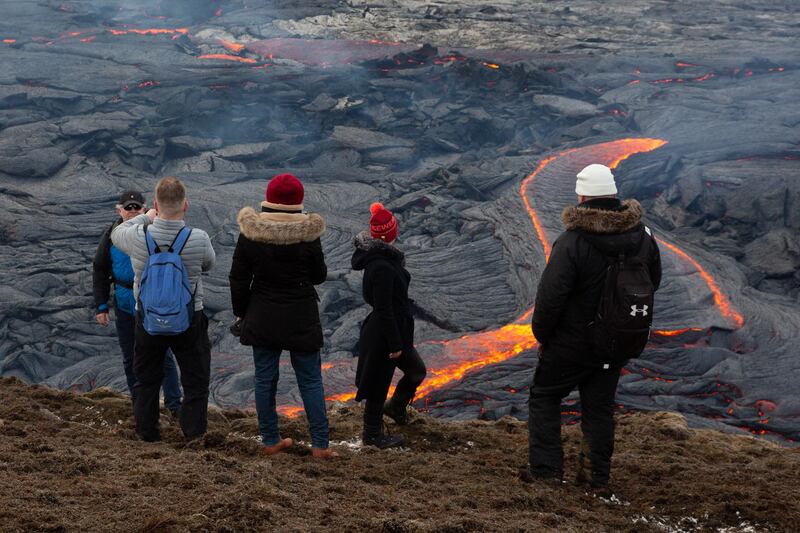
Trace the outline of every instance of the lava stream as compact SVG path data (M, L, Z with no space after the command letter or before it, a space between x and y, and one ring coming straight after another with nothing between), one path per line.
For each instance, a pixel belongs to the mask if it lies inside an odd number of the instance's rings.
M198 56L199 59L209 59L229 61L239 62L243 63L252 64L258 63L255 59L243 57L236 56L227 54L207 54Z
M178 35L182 34L184 35L188 34L188 28L176 28L172 29L168 28L149 28L147 29L113 29L107 30L113 35L124 35L128 34L145 35Z

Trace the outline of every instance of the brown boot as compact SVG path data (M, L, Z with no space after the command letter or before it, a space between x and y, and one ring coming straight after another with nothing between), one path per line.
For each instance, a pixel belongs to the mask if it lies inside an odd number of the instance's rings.
M316 448L312 447L312 455L314 458L325 459L329 459L339 457L339 454L329 448Z
M260 451L264 455L270 456L278 453L293 446L293 442L291 438L280 439L279 443L269 446L263 446Z

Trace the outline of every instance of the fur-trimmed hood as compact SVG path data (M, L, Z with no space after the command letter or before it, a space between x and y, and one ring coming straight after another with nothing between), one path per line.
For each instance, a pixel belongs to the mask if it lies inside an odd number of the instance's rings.
M621 208L617 210L602 209L583 205L566 207L562 213L562 222L567 230L580 230L597 234L616 234L625 232L634 228L641 222L643 211L639 202L633 198L621 202Z
M326 228L324 219L318 214L256 212L252 207L245 207L239 213L237 219L242 235L253 241L273 244L286 245L304 242L313 242L323 234Z
M403 252L393 245L385 242L381 240L372 238L368 231L362 231L354 237L353 243L355 250L352 260L352 267L356 270L362 270L370 260L380 257L398 261L403 265L405 264L405 257Z

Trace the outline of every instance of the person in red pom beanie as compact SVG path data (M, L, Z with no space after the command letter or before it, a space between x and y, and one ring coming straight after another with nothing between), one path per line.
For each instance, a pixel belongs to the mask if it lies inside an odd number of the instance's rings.
M404 254L394 244L398 235L398 224L394 215L379 202L371 205L370 230L359 233L354 240L355 250L351 262L354 270L363 270L363 297L373 309L362 325L359 341L359 358L356 375L357 401L365 400L363 443L381 448L403 446L406 438L401 434L387 435L383 433L382 416L387 415L400 425L407 423L407 408L426 375L426 366L414 346L414 321L408 292L411 276L405 268ZM405 373L398 383L392 398L386 400L396 366Z
M380 203L373 203L370 208L371 215L370 224L370 235L373 239L377 239L390 244L396 240L398 235L398 226L397 221L393 214Z
M264 454L272 455L292 446L293 440L280 437L276 407L276 387L278 382L280 358L283 350L289 351L309 425L313 457L330 458L336 455L329 447L329 427L325 405L321 366L320 350L323 345L323 335L314 286L323 283L328 275L320 239L325 230L325 220L316 213L303 213L304 190L299 178L289 174L276 175L269 183L260 213L251 207L242 208L238 216L240 233L233 257L229 278L233 313L239 319L235 325L243 345L252 346L255 370L255 402Z

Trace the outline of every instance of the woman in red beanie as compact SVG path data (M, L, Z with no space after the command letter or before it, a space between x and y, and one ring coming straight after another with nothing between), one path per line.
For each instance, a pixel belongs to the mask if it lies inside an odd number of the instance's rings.
M320 239L326 224L320 215L303 213L304 189L299 179L289 173L276 176L269 182L260 214L250 207L243 208L238 215L240 234L234 254L229 278L234 316L241 318L241 344L252 346L255 366L255 399L264 454L271 455L293 445L292 439L280 438L276 408L276 391L279 373L279 359L283 350L289 350L308 421L314 457L328 458L337 455L329 449L329 431L321 372L320 348L324 344L314 285L320 284L328 277Z
M407 409L426 374L426 367L414 346L414 323L408 291L411 276L405 268L404 254L394 244L398 235L398 223L392 213L379 203L371 205L370 231L358 234L354 239L355 250L351 262L354 270L363 270L363 297L373 309L362 324L359 342L359 358L356 377L357 392L356 401L365 400L363 444L385 448L401 446L406 442L403 434L387 435L383 433L382 417L384 413L400 425L407 423ZM385 403L396 366L405 373L396 388L392 398Z

